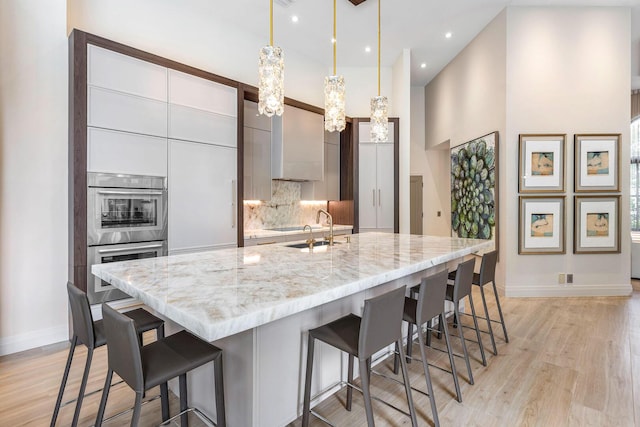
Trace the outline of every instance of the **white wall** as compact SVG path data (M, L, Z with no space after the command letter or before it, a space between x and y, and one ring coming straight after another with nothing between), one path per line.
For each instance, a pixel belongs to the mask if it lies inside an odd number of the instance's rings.
M423 86L413 86L410 93L411 100L410 147L410 175L418 175L423 177L423 234L428 235L450 236L450 200L449 193L445 191L438 192L438 188L442 186L442 182L449 182L449 146L447 142L445 149L437 149L425 150L425 91ZM436 216L439 211L441 216Z
M573 135L577 133L622 133L621 172L622 230L629 230L629 183L630 49L630 10L626 8L508 7L425 88L425 136L427 149L434 147L449 139L454 146L493 130L500 131L499 160L499 193L500 261L498 265L498 280L504 284L508 296L623 295L630 293L630 266L629 233L622 232L621 254L597 255L573 255ZM567 133L566 255L518 255L518 137L520 133ZM574 273L574 285L558 286L558 274L562 273Z
M410 72L411 68L410 49L403 49L393 66L393 90L392 95L393 103L390 107L389 113L390 117L400 117L399 142L399 232L408 234L410 231L410 156L411 102L410 91L411 87Z
M344 76L346 87L346 104L345 108L347 116L353 117L364 118L370 117L370 101L372 97L377 96L377 68L338 67L338 73ZM390 103L389 108L393 110L394 100L392 96L392 69L389 67L381 67L381 95L388 97Z
M67 339L67 299L65 290L68 263L67 200L67 63L66 0L2 0L0 7L0 187L0 355Z
M502 217L503 228L509 237L504 247L509 255L507 266L507 295L613 295L630 293L630 247L629 226L629 130L630 104L630 10L626 8L526 8L514 7L508 9L507 55L507 121L504 169L507 180L505 189L508 197L501 200L506 204L507 215ZM518 210L517 188L518 174L518 137L519 133L567 133L566 255L528 256L517 256ZM573 136L577 133L622 133L621 174L622 254L596 255L576 255L572 253L573 231ZM574 286L557 285L559 272L574 273Z
M442 235L450 235L451 202L450 183L449 149L473 139L494 131L499 132L499 168L506 164L504 155L506 120L506 43L507 15L504 10L476 36L425 88L425 145L427 161L423 166L425 191L423 197L429 202L433 201L439 208L429 207L424 211L425 233L432 232ZM499 219L506 216L505 206L508 195L504 190L505 174L500 170L498 175ZM509 252L501 250L497 273L499 285L505 282L503 267L509 256ZM500 247L504 247L506 236L504 226L500 222L498 235ZM443 216L437 218L437 212L440 208Z

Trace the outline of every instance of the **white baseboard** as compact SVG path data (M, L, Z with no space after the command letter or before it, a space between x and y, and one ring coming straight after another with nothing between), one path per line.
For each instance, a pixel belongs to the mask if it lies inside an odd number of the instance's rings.
M632 287L630 283L625 284L591 285L540 285L506 286L506 297L585 297L608 296L630 296L632 293Z
M8 337L0 337L0 356L2 356L27 350L64 341L68 340L68 327L67 324L22 334Z

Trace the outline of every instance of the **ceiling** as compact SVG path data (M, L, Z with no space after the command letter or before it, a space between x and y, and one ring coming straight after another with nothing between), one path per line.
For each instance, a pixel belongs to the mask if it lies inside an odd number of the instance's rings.
M450 61L502 10L508 6L633 6L632 43L633 75L640 75L639 53L640 49L640 0L382 0L381 59L382 66L392 66L403 48L411 48L411 82L413 86L425 85ZM282 47L285 53L294 51L329 69L332 64L332 2L328 0L274 0L274 45ZM349 0L337 0L338 74L341 67L375 67L377 62L377 0L368 0L355 7ZM216 14L221 13L232 23L268 41L268 26L269 2L265 0L234 0L227 2L214 2ZM640 77L636 77L634 86L640 87ZM298 17L298 22L291 22L294 15ZM446 32L451 32L451 38L445 38ZM370 53L365 51L366 46L370 47Z

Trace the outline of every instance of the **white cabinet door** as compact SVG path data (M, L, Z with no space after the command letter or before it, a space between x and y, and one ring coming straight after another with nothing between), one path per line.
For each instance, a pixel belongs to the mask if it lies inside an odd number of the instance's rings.
M212 145L181 141L169 140L169 176L168 180L169 208L169 232L168 241L169 249L173 251L193 249L207 249L235 245L237 241L236 159L237 149Z
M157 100L167 102L167 68L96 46L88 45L87 76L89 85L101 87Z
M377 212L378 200L376 177L376 167L377 163L376 148L376 144L359 144L359 183L358 187L359 191L359 228L377 228Z
M168 103L114 91L90 86L88 90L88 126L110 129L163 137L167 137L167 104Z
M271 132L247 127L244 127L244 200L271 200L271 159L270 155L271 151Z
M377 201L377 228L394 230L394 145L390 144L377 144L377 168L377 184L378 188Z
M173 104L169 104L169 138L228 146L233 147L237 147L237 121L236 117L228 116L188 107Z
M94 128L89 127L87 138L87 172L95 172L116 173L167 177L167 139L158 137Z
M207 80L199 77L174 70L169 70L169 102L171 103L229 116L237 117L237 92L236 88Z
M262 130L271 131L271 118L265 115L259 114L258 109L258 104L252 101L244 100L244 126Z

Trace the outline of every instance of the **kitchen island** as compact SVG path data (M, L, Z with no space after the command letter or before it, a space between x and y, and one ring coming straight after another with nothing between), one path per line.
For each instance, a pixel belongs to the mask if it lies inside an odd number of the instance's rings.
M416 236L381 233L366 233L350 236L350 241L341 238L334 247L320 246L311 251L307 248L293 248L283 244L213 251L116 263L93 265L92 273L147 305L163 317L224 349L225 381L228 421L229 426L275 426L287 424L299 415L302 399L306 331L350 312L360 313L365 299L398 287L417 284L421 276L446 267L447 263L493 246L491 241L428 236ZM337 350L318 346L313 392L333 393L338 380L345 378L346 363ZM214 415L210 367L202 367L203 373L190 376L190 403L204 408L210 415Z

